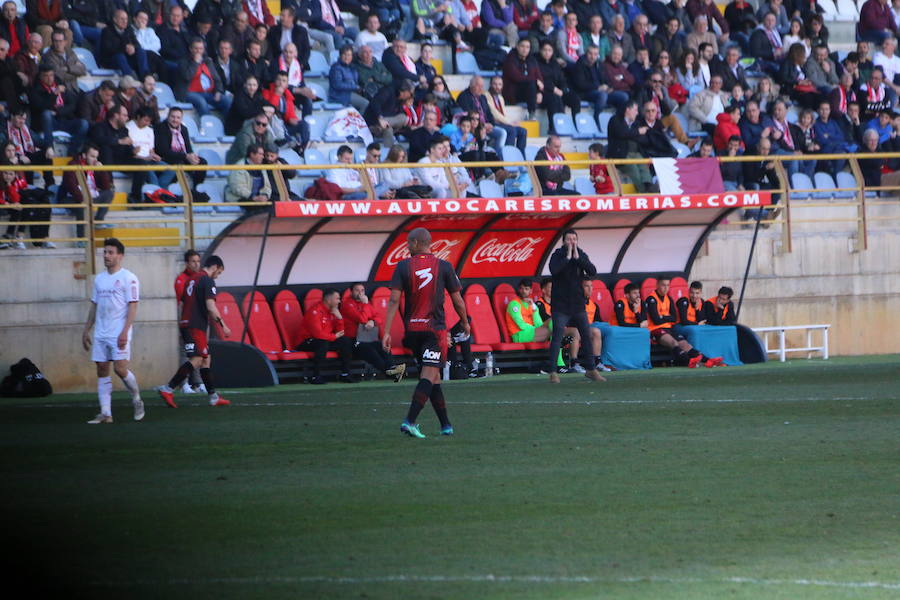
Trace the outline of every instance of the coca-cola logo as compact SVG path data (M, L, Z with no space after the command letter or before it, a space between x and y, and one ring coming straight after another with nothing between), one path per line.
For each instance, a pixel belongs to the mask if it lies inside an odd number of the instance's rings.
M459 239L439 239L432 242L431 251L438 258L444 260L448 260L451 254L451 250L461 243ZM406 241L404 240L400 245L393 250L387 255L386 262L387 266L395 266L402 260L410 257Z
M470 262L476 264L487 262L515 263L528 261L532 256L537 245L545 239L542 237L525 237L509 242L501 242L495 238L488 240L474 251Z

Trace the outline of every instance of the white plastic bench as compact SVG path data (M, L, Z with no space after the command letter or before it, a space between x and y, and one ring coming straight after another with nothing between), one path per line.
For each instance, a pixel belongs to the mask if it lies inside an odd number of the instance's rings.
M828 340L830 324L816 324L812 325L804 325L752 328L756 332L762 334L765 349L767 354L777 354L781 362L785 362L787 352L807 352L807 358L811 358L811 354L815 352L821 353L823 359L827 360L829 356L829 347ZM786 344L785 331L807 330L806 347L789 348ZM822 331L822 345L813 347L812 336L815 330ZM769 349L769 338L768 333L778 333L778 348Z

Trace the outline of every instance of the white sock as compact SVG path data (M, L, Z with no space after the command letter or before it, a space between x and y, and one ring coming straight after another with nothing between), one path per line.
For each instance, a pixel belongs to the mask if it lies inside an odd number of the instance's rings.
M132 396L132 400L135 401L140 400L140 390L134 374L129 370L124 378L120 378L121 380Z
M105 377L98 377L98 392L101 414L108 416L111 416L111 406L112 382L111 376Z
M218 401L219 397L218 393L213 393L209 394L208 399L209 397L209 403L214 404Z

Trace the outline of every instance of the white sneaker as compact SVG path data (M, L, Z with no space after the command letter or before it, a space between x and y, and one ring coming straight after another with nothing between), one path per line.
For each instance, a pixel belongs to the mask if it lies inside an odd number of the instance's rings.
M185 381L181 389L182 393L188 394L192 394L196 393L196 392L192 386L186 381Z
M585 368L581 365L577 363L576 364L572 366L570 370L579 373L583 374L587 372L586 371Z
M145 414L144 404L141 399L133 400L134 413L134 417L133 417L135 421L140 421L144 418Z
M20 241L16 241L13 245L14 249L25 250L26 248L24 242Z
M197 393L201 393L206 394L208 393L205 384L201 383L196 387L194 388L194 392Z
M57 246L54 242L50 241L44 241L43 244L42 248L47 249L55 249L58 247Z
M88 424L113 424L113 419L111 415L105 415L101 413L97 415L91 420L87 421Z

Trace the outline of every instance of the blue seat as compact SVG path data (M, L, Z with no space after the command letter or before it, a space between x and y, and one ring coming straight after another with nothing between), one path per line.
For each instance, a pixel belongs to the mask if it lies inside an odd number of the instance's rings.
M365 160L367 152L365 147L361 147L356 149L354 153L354 162L361 163Z
M579 195L587 195L589 196L596 195L596 191L593 184L588 177L580 176L575 178L574 182L575 188Z
M480 181L479 186L480 195L484 198L505 198L505 193L503 187L495 181L485 179Z
M470 52L459 52L457 55L457 74L468 74L473 75L477 74L483 76L492 76L500 74L499 71L485 70L480 68L474 55Z
M677 158L686 158L690 156L691 152L689 147L676 141L677 140L669 139L671 145L676 149L677 153Z
M600 132L601 132L601 137L606 138L608 134L608 124L611 119L615 114L611 112L603 112L599 114L597 119Z
M287 164L294 165L300 165L304 164L302 159L296 151L291 148L286 147L279 149L279 157L285 160Z
M553 115L553 122L555 133L560 136L574 137L577 133L573 122L571 116L566 113L557 113Z
M786 115L786 119L789 123L796 124L799 118L799 113L796 108L796 107L792 106L787 109Z
M156 96L161 107L178 107L184 110L193 109L193 105L186 102L180 102L176 100L172 88L167 84L157 80L154 90L154 95Z
M312 51L308 61L310 68L306 73L306 77L324 77L328 75L330 68L329 63L325 56L320 51Z
M836 179L837 187L844 188L854 188L859 186L852 173L841 171L836 174ZM853 198L857 194L854 192L839 192L837 197L846 198Z
M92 83L80 77L77 81L78 88L83 92L87 93L92 91L96 88Z
M197 186L197 191L205 192L210 198L210 203L221 203L225 201L224 193L224 189L227 184L225 181L205 181L205 182Z
M217 150L209 148L202 148L197 150L198 155L206 160L208 165L212 166L225 165L224 160ZM214 171L214 176L227 176L227 172L219 170L220 171Z
M73 47L73 50L80 61L84 64L86 69L91 75L101 77L109 77L117 74L117 70L109 69L99 68L94 56L88 49L81 47Z
M527 161L531 161L535 160L536 154L540 151L540 147L533 145L527 145L525 151L525 158Z
M506 162L523 162L525 159L517 147L506 145L502 149L502 160ZM524 172L526 167L518 166L510 166L505 168L510 171L515 172Z
M185 127L191 140L203 141L200 132L199 128L196 122L192 117L187 115L183 115L182 123Z
M576 133L572 136L576 139L594 139L602 137L596 121L591 113L578 113L575 118ZM556 115L554 115L554 124L556 124Z
M201 137L197 141L208 141L212 142L225 138L224 125L220 118L212 113L201 117L200 122L199 129Z
M814 184L816 189L820 190L818 193L820 198L830 198L847 197L845 196L840 196L838 192L834 191L834 188L838 187L830 174L823 172L816 172L814 175Z
M310 141L324 141L324 132L331 119L331 113L327 113L322 111L315 111L314 113L303 118L309 126L310 134Z
M817 197L814 193L815 189L814 183L812 181L805 173L799 172L791 174L791 191L793 192L792 196L796 198L799 197L803 197L803 193L805 192L808 198Z
M309 148L304 152L305 164L310 165L326 165L330 164L322 152L314 148ZM315 177L321 176L322 171L317 169L315 170L304 170L304 174L308 176Z

